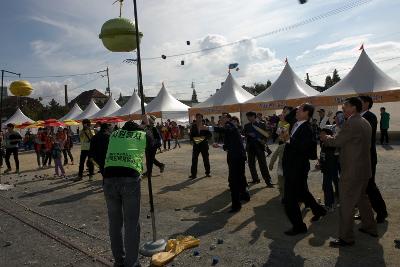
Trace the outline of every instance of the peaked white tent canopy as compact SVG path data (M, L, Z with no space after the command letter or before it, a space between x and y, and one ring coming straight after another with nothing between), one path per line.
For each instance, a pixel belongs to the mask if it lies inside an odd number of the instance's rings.
M263 92L246 102L248 103L267 102L271 101L286 100L307 97L317 95L317 91L305 83L303 80L298 77L288 63L287 63L277 79L270 87Z
M105 105L101 110L89 117L89 119L103 118L106 117L115 112L121 108L117 103L111 96Z
M121 108L110 115L108 115L112 117L117 116L127 116L133 114L138 111L141 110L141 101L137 93L135 91L132 96L131 96L126 104L121 107ZM145 106L147 105L146 103Z
M169 93L166 89L163 82L161 89L156 97L145 107L146 113L151 113L160 115L163 119L175 119L184 120L188 119L188 111L189 107L178 100ZM139 109L135 114L140 114L141 112Z
M17 110L7 121L3 122L3 125L6 125L10 123L17 125L19 125L23 123L28 122L32 123L35 122L28 117L18 108Z
M73 107L66 115L59 119L60 121L71 120L75 119L78 116L83 112L82 110L76 102Z
M359 94L365 93L380 92L389 90L400 89L399 83L391 78L386 74L374 63L363 49L358 60L350 72L339 82L332 87L325 91L320 95L329 96Z
M213 107L218 106L233 105L243 103L250 99L254 97L254 96L245 90L236 82L231 73L229 73L227 77L220 90L219 90L205 101L193 107L194 109L198 108Z
M79 115L74 119L77 120L81 120L89 118L93 115L97 113L100 109L94 102L93 100L90 100L90 102L86 109Z

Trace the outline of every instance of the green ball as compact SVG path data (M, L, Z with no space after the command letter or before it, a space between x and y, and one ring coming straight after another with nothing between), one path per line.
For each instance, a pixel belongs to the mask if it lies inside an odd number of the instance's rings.
M136 41L136 35L135 24L131 20L124 18L115 18L110 20L109 20L103 24L99 37L102 41L104 46L109 50L113 52L131 52L137 48ZM139 32L140 39L144 35Z

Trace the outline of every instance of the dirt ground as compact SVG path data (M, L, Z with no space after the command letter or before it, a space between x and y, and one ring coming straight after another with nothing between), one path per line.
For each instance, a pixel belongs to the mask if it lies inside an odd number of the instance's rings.
M156 155L158 159L166 164L166 171L161 174L155 168L153 180L158 236L167 239L181 234L197 236L201 241L201 245L196 249L200 256L193 256L193 249L180 254L169 266L211 266L213 256L218 258L217 266L400 266L400 250L394 247L393 239L400 238L400 203L398 199L400 191L399 175L400 171L400 146L378 147L379 163L377 173L377 182L386 201L390 215L388 222L379 226L379 238L372 238L356 231L356 245L350 248L336 249L328 247L329 237L336 237L337 232L338 212L332 213L315 223L310 223L311 213L305 213L305 221L309 228L308 234L289 238L282 233L290 227L279 200L277 188L270 189L261 184L251 187L251 201L237 214L228 213L230 202L227 180L226 154L222 150L210 148L212 174L211 178L202 177L204 170L200 158L199 165L199 178L192 180L188 179L191 160L191 147L185 143L182 148ZM34 225L42 227L91 252L109 260L112 259L108 240L107 217L100 175L96 175L95 181L89 182L87 178L79 182L52 178L54 169L36 170L36 156L30 153L21 155L21 174L2 175L2 183L13 183L16 187L9 191L0 191L0 266L104 266L93 262L83 254L52 239L4 211L8 210ZM142 181L142 209L141 213L142 241L151 240L151 222L149 215L147 180ZM310 171L309 186L315 197L323 199L321 173ZM28 211L15 202L74 227L87 235ZM77 174L77 165L68 165L66 171L71 178ZM141 263L145 266L149 266L149 259L141 256ZM79 147L74 148L74 157L78 159ZM276 170L271 173L276 183ZM217 239L222 239L224 244L217 244ZM250 179L248 169L246 178Z

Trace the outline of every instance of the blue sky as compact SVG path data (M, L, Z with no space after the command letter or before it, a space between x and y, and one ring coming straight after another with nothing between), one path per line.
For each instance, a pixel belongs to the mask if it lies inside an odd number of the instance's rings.
M386 0L375 0L346 12L300 27L262 38L252 39L252 37L316 16L354 1L350 0L309 0L307 4L301 6L297 0L145 0L138 0L140 29L144 34L142 42L142 53L144 57L149 57L180 53L223 44L243 39L248 40L237 45L203 53L164 60L143 61L145 95L155 96L164 80L168 90L179 99L189 99L191 95L190 83L194 81L201 101L212 94L227 75L226 68L229 63L236 62L240 63L240 71L233 74L239 83L249 85L256 82L274 81L282 69L285 56L302 79L307 71L315 84L323 84L327 72L331 72L335 67L339 69L339 74L343 77L354 64L359 54L358 47L364 42L367 52L373 60L378 61L398 56L400 49L400 31L398 27L398 15L400 11L400 1ZM131 94L136 85L136 69L134 65L122 64L123 59L135 57L128 53L109 53L98 38L101 26L105 21L118 15L118 5L111 6L112 0L18 0L2 2L0 13L1 40L0 67L21 73L25 76L44 76L92 72L110 67L112 92L115 98L121 92L125 95ZM61 102L64 84L69 84L71 98L85 90L96 88L104 92L107 81L98 75L88 75L83 77L44 78L29 78L35 89L34 96L40 96L47 100L55 98ZM399 59L378 63L378 66L400 82ZM123 16L133 18L132 1L125 1ZM185 60L185 66L180 65L180 60ZM187 40L191 40L191 46L186 45ZM13 78L6 78L9 83Z

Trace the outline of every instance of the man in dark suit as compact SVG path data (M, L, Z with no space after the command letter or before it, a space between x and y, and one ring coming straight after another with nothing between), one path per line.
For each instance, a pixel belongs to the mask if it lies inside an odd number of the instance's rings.
M375 182L375 177L377 161L376 142L377 118L375 114L370 111L371 107L372 109L373 101L370 96L360 96L362 103L362 109L361 116L367 120L370 124L372 129L371 146L371 164L372 176L369 180L367 188L367 193L371 203L373 209L377 215L376 219L377 223L383 223L388 215L386 205L378 188ZM359 220L359 215L355 218Z
M315 158L317 145L311 125L309 121L312 117L314 112L314 108L311 104L305 103L300 106L289 113L286 120L294 122L290 128L290 138L285 146L283 158L282 162L283 172L285 179L285 195L284 200L285 210L288 218L294 227L284 233L291 236L307 232L307 228L303 221L299 205L299 202L304 202L306 206L310 207L314 215L311 221L316 221L326 214L326 210L322 206L318 204L313 196L308 189L307 181L310 168L310 164L309 160ZM293 117L293 112L295 112L296 121L289 119Z
M256 184L260 182L257 171L256 166L256 160L258 161L260 170L263 178L267 185L267 187L273 187L270 174L269 173L266 160L265 150L265 146L267 141L266 137L257 131L257 128L261 129L266 131L266 125L260 121L257 121L256 112L247 112L246 114L248 121L250 122L244 125L244 134L246 138L246 148L248 156L248 163L252 178L252 183Z

